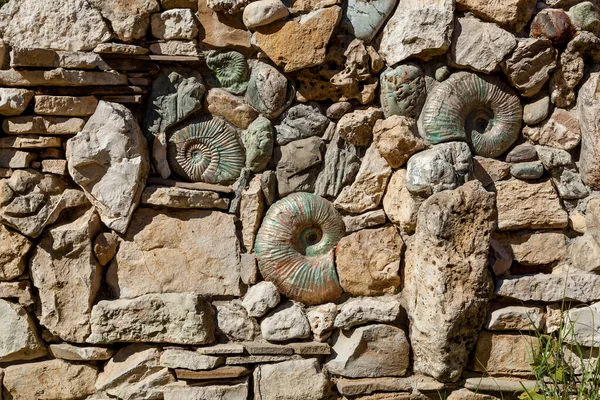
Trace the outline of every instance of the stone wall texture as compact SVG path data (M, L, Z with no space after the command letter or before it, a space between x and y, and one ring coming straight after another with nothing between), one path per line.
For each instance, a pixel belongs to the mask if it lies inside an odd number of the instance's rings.
M565 321L572 324L572 337L585 348L584 363L598 363L600 347L600 2L573 0L7 0L0 10L0 400L319 400L516 399L524 389L536 386L531 356L541 335L554 335Z

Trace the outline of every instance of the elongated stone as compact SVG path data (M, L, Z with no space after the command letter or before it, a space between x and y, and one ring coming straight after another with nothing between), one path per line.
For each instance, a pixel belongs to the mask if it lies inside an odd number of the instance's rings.
M69 96L36 95L35 98L35 105L34 110L36 114L43 115L50 115L74 117L83 117L92 115L95 111L98 104L98 99L94 96L81 96L79 97Z
M600 300L600 275L575 273L570 273L569 275L539 274L528 276L517 276L502 278L497 282L496 289L496 295L523 301L536 301L549 303L558 302L565 300L571 300L581 302L591 302Z
M85 124L85 120L78 118L73 118L49 116L19 116L5 119L2 126L4 133L11 135L31 134L48 135L74 135L81 131Z
M114 72L103 72L87 71L67 70L60 68L46 71L26 70L17 70L13 69L5 70L0 70L0 85L11 87L60 86L92 86L115 85L128 85L127 75Z
M596 190L600 189L600 164L598 161L600 154L600 73L592 73L588 79L583 85L580 90L578 99L579 117L582 140L581 138L580 168L581 176L584 183Z

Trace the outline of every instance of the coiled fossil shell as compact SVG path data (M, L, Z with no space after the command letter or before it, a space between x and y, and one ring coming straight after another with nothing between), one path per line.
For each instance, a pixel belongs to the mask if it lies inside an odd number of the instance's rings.
M248 65L243 55L233 50L228 52L213 52L208 55L206 59L207 65L214 74L220 86L224 89L234 94L242 94L246 91L248 83Z
M463 140L469 143L476 154L487 157L497 157L506 151L518 138L521 126L522 114L522 109L518 96L497 78L466 72L459 72L452 75L446 80L435 87L429 95L422 111L419 123L419 130L422 136L433 144L455 140Z
M337 275L334 262L334 248L345 232L345 227L341 217L330 202L314 194L301 192L292 194L273 204L268 211L258 232L255 243L255 249L260 270L265 279L274 283L281 293L294 300L309 304L317 304L333 300L340 296L342 291Z
M221 183L228 183L235 180L239 175L245 163L244 151L236 132L230 125L219 119L215 118L207 121L193 121L171 135L167 147L167 158L172 171L181 178L194 182Z

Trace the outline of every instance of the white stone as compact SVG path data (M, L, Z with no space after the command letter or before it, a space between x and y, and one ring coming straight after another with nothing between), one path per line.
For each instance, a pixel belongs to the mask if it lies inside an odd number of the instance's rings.
M217 325L218 331L227 337L231 341L252 341L259 333L260 329L255 318L249 316L245 308L241 305L238 299L231 301L214 301L212 305L216 308L217 320Z
M301 339L308 338L311 332L309 324L303 310L298 304L292 303L284 303L267 315L262 321L260 325L263 338L269 341L284 341L294 339Z
M564 299L581 302L588 302L600 300L600 275L576 273L571 272L569 275L559 274L540 274L524 276L516 276L499 279L496 285L496 295L523 301L558 302Z
M241 304L246 308L249 316L254 317L262 317L268 310L273 308L279 304L280 296L278 289L272 282L264 281L249 288Z
M77 346L67 343L63 343L59 344L51 344L49 347L49 351L54 357L71 361L97 361L108 360L113 354L112 349L100 347L89 347L91 346L83 347Z
M68 140L66 153L70 175L77 184L82 187L91 203L96 207L103 223L110 228L120 233L125 233L132 217L133 211L139 202L149 170L149 159L146 141L132 113L123 105L101 101L94 114L88 121L82 131L74 137Z
M0 300L0 362L4 363L13 361L24 360L29 360L45 356L47 354L45 346L38 336L37 329L33 320L25 310L20 306L5 300Z
M316 340L321 341L325 341L331 334L332 329L333 331L335 318L337 314L337 306L333 302L309 308L307 312L307 317L312 331Z
M448 49L450 45L454 22L454 1L450 0L400 0L395 12L384 27L379 52L386 60L388 65L396 64L412 56L428 59L436 55L444 54Z
M195 39L198 34L198 28L196 24L193 12L189 9L172 9L159 14L153 14L151 18L151 31L153 36L159 39L168 40L178 39L183 40L190 40Z
M208 370L216 368L224 363L224 358L217 356L203 355L191 350L168 348L162 354L160 358L160 365L164 367L173 368L171 369L180 368L194 370Z
M600 348L600 301L588 306L570 309L565 316L565 340L575 343L581 346Z
M33 98L34 92L30 90L24 89L4 88L0 88L0 115L9 116L21 115Z
M334 327L346 330L357 325L375 322L385 323L383 322L393 323L400 313L400 303L393 298L379 297L372 298L368 297L353 299L339 306L337 315L334 322Z
M523 331L532 330L541 331L545 322L545 314L542 307L512 306L507 306L491 311L488 315L484 328L490 330L496 331L513 330Z
M288 16L289 12L283 3L279 0L260 0L252 2L245 7L243 13L243 21L247 28L251 28L266 25Z

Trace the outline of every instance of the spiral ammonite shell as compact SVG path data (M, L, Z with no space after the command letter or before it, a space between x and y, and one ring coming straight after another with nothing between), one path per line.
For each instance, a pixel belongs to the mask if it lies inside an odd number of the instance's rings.
M452 75L446 80L433 88L427 99L419 121L419 131L428 141L434 144L447 141L461 140L468 141L476 154L487 157L497 157L506 151L518 138L521 126L522 114L522 109L518 96L497 78L466 72L459 72Z
M265 279L274 283L281 293L294 300L309 304L317 304L333 300L340 296L342 291L336 271L334 260L334 248L345 232L345 226L340 215L329 201L310 193L293 193L272 205L268 211L257 234L255 248L260 270Z
M221 87L230 92L236 94L241 94L246 91L248 83L248 65L243 55L235 51L227 52L212 52L207 56L206 61L208 67L213 72Z
M221 183L229 183L237 179L245 163L244 151L235 129L225 122L217 118L206 121L192 121L182 128L176 131L170 136L167 148L167 158L172 171L181 178L194 182Z

